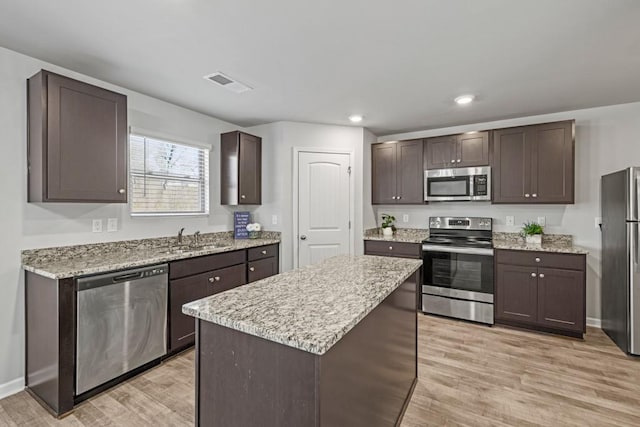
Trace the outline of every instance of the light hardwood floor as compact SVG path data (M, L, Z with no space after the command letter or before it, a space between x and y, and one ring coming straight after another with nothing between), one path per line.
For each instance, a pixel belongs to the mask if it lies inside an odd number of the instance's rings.
M598 329L590 328L584 341L499 327L489 327L441 318L419 315L419 381L402 423L403 427L432 426L640 426L640 359L628 358ZM0 401L0 426L187 426L193 424L194 393L193 386L193 352L190 351L79 406L74 413L62 420L55 420L24 391Z

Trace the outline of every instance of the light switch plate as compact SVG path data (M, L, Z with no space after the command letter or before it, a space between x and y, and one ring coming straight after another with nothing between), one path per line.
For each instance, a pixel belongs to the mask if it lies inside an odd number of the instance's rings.
M118 218L108 218L107 223L107 232L114 232L118 231Z
M278 223L278 219L277 215L272 215L272 225L277 225Z
M409 215L407 214L403 214L403 222L405 223L409 222Z
M94 219L92 222L92 232L97 233L103 232L102 231L102 227L103 223L102 219Z
M600 228L600 226L602 223L602 217L595 217L595 224L594 224L596 229Z
M542 216L538 216L540 217L537 217L537 223L542 226L546 226L546 217Z
M515 217L513 216L506 216L506 225L509 226L514 226L515 224Z

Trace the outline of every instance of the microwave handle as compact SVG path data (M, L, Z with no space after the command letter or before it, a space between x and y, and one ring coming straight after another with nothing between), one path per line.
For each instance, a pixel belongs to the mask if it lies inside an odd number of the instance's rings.
M475 194L475 190L474 179L475 179L474 175L470 175L469 178L469 187L470 185L469 192L469 196L474 196Z

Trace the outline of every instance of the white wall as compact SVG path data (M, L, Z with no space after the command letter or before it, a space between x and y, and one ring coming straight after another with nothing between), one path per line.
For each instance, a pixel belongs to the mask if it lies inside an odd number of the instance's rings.
M574 111L440 129L385 136L378 138L378 142L452 134L469 131L523 125L569 119L576 119L576 189L574 205L559 206L549 205L543 206L493 205L486 203L436 203L426 206L401 207L395 206L374 206L378 223L381 213L393 213L397 219L397 226L427 228L427 217L444 215L455 216L489 216L494 218L496 231L519 231L519 225L528 220L536 220L538 216L546 216L546 232L570 234L574 236L574 243L589 250L587 280L587 317L600 319L600 280L601 238L599 229L595 227L595 218L600 216L600 177L604 174L635 165L640 165L640 102L621 105ZM516 227L506 227L505 215L515 215ZM404 213L411 215L408 223L401 222Z
M286 271L292 269L294 261L294 248L297 243L293 233L293 148L331 148L352 151L354 154L352 166L352 176L355 181L355 222L353 226L355 233L355 254L363 253L362 231L364 226L363 221L363 193L363 177L371 174L363 174L364 167L363 150L365 142L363 128L357 127L321 125L317 124L286 122L278 122L249 128L248 131L263 138L263 203L255 212L256 219L268 228L282 232L281 253L281 270ZM272 215L277 215L278 225L272 225Z
M5 49L0 48L0 220L3 229L0 250L0 350L0 395L21 386L24 369L24 299L23 274L20 267L20 250L28 248L172 235L181 227L187 227L187 232L229 230L232 224L231 208L219 206L219 133L238 128L237 126L137 93L105 83ZM120 204L42 204L26 203L26 79L42 68L126 94L128 99L130 125L193 141L208 143L212 146L210 183L211 211L210 216L167 218L133 218L129 216L128 206ZM120 230L112 233L91 233L91 219L119 218ZM10 382L9 388L2 386Z

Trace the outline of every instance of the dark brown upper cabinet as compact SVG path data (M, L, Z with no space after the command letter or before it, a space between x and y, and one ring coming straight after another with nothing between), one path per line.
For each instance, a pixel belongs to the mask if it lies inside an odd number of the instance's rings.
M28 79L28 202L72 202L127 203L127 99L124 95L43 70Z
M463 134L429 138L425 140L426 150L425 148L424 164L427 169L437 169L457 167L465 167L484 166L489 165L489 132L473 132Z
M575 121L558 122L497 130L493 132L493 203L559 204L574 204Z
M261 205L261 138L239 131L233 131L221 135L221 205Z
M372 144L372 204L424 204L423 183L423 139L404 141L376 144Z

